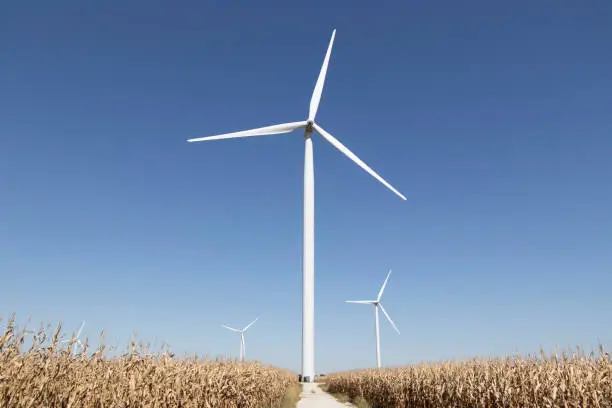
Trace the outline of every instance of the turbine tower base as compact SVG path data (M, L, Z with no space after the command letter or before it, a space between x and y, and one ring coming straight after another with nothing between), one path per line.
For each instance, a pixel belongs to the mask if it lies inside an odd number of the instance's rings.
M311 378L310 376L302 376L300 373L298 376L298 382L301 383L309 383L314 382Z

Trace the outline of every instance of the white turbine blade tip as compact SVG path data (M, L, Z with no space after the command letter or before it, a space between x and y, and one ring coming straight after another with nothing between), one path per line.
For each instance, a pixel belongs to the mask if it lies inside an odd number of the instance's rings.
M336 31L334 28L328 47L316 84L311 98L309 113L309 121L314 121L320 102L330 58L331 52L335 37Z
M275 125L235 132L204 137L188 139L187 142L192 142L207 141L225 139L259 136L279 134L289 133L306 125L306 121L301 121L299 122L294 122Z
M400 334L400 332L399 330L382 305L382 304L379 303L378 307L379 306L383 313L390 323L397 333Z
M377 173L338 140L317 124L315 122L313 125L317 132L338 150L344 154L355 163L372 176L397 195L404 200L407 200L405 196L402 194L385 180Z
M84 320L78 331L76 336L78 339L82 331L85 324Z
M242 331L246 331L249 328L259 319L259 315L258 317L246 326Z
M388 274L379 292L378 296L378 300L380 300L383 293L385 289L391 273L391 270L389 270Z

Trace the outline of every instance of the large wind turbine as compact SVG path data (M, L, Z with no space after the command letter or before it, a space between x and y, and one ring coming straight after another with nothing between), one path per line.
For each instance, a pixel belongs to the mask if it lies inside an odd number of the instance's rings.
M378 311L380 307L380 309L398 334L400 333L397 327L388 314L380 301L383 293L386 286L392 270L389 270L388 274L379 292L378 296L376 300L367 300L349 301L345 301L346 303L369 304L375 306L375 312L376 334L376 351L377 367L381 368L380 349L379 319Z
M83 321L79 329L76 334L75 339L76 339L73 344L72 347L72 353L74 354L77 345L81 347L81 351L84 347L84 346L80 339L80 336L82 331L85 324L85 321ZM73 338L62 341L61 343L67 343L72 341L72 339Z
M240 330L241 329L236 329L228 326L222 325L222 327L223 327L234 332L240 333L241 337L240 350L240 361L243 361L245 357L245 348L244 333L257 321L259 317L258 317L250 323L244 328Z
M336 148L372 176L405 201L406 198L339 141L315 122L315 118L321 98L327 70L336 31L334 30L311 98L308 119L304 121L286 123L231 133L199 138L189 139L188 142L193 142L247 137L289 133L298 129L304 129L305 149L304 174L303 234L303 252L302 256L303 266L302 353L302 371L301 378L304 383L314 381L315 373L314 344L314 184L313 151L311 135L315 131Z

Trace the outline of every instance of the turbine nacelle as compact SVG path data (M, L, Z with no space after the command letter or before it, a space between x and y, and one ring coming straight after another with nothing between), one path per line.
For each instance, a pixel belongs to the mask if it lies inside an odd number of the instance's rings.
M315 131L314 125L314 121L307 121L305 127L305 135L309 135Z

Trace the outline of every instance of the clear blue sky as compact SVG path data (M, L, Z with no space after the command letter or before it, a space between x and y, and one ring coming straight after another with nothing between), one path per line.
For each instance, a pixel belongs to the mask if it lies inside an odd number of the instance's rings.
M384 321L381 326L383 364L398 364L443 358L539 351L539 347L612 345L612 210L612 105L611 2L558 1L401 3L309 2L299 7L280 2L247 3L205 2L42 1L2 5L0 20L0 314L17 313L19 321L62 321L73 330L86 318L85 334L92 336L105 327L109 343L125 342L134 328L144 340L168 341L177 353L238 354L239 338L219 325L241 326L262 315L246 336L247 356L299 371L301 331L301 233L303 142L300 134L188 145L187 138L304 119L332 29L338 29L318 121L409 198L403 202L319 138L315 139L316 205L316 350L318 372L374 365L374 315L370 307L343 304L344 299L374 297L389 267L394 269L383 302L403 333L398 337Z

